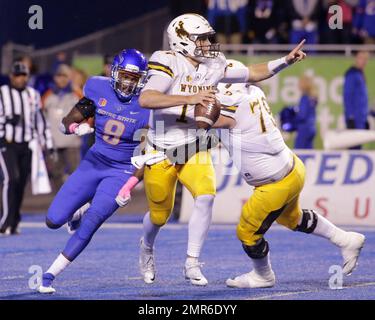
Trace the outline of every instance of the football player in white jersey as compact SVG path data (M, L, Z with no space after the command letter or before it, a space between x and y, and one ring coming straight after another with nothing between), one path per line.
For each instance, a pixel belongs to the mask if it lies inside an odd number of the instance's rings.
M365 237L361 234L353 232L347 232L335 226L325 218L313 210L300 209L299 196L304 185L305 171L304 164L286 145L272 115L271 110L267 103L265 95L259 87L242 84L236 84L230 85L218 84L219 93L217 97L223 106L223 113L228 113L228 117L221 117L219 122L215 126L233 127L229 131L229 139L222 139L242 177L249 185L254 186L254 193L243 207L240 220L237 229L237 235L241 242L244 250L253 262L253 271L226 281L228 287L247 288L272 287L275 283L275 276L270 264L269 253L269 247L264 235L274 221L292 230L313 234L326 238L341 249L343 260L343 273L349 275L355 268ZM233 66L241 64L240 62L227 60Z
M149 60L148 81L141 93L139 102L142 107L152 109L147 140L149 152L167 153L171 149L193 143L197 138L194 116L194 106L199 103L206 106L215 101L215 91L218 81L233 82L260 81L270 77L289 65L301 60L306 56L301 49L303 41L288 55L280 59L247 67L227 69L225 56L219 51L219 45L210 41L215 32L204 17L196 14L185 14L173 19L167 30L171 51L155 51ZM201 272L201 265L198 260L211 220L213 202L216 191L215 174L210 155L206 150L198 151L185 163L178 162L173 163L168 159L146 166L144 177L145 189L150 210L144 217L144 235L141 240L140 259L140 269L146 283L152 283L155 278L155 271L153 251L155 238L159 230L167 221L173 209L177 179L190 191L195 200L195 205L189 222L188 245L184 274L195 285L207 285L207 280Z

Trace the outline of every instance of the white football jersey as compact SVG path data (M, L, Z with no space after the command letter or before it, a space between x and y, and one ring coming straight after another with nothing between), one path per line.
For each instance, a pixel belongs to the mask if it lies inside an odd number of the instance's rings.
M171 84L168 90L164 93L170 95L192 95L204 90L216 89L217 83L224 77L226 65L226 60L223 54L214 59L209 59L195 67L181 53L170 51L157 51L150 57L148 67L149 67L148 76L155 75L169 77L171 80ZM160 109L153 109L151 113L149 125L148 138L152 142L159 147L166 148L177 146L192 142L196 139L196 124L194 118L194 105L180 105L178 106Z
M221 135L223 143L230 153L234 163L248 184L255 186L279 180L280 176L283 177L293 161L292 153L285 143L280 131L277 127L270 108L266 100L265 95L261 89L255 86L249 86L249 94L226 92L226 94L218 94L217 96L224 109L223 114L234 115L236 121L236 125L233 129L229 130L229 134L225 135L224 129Z

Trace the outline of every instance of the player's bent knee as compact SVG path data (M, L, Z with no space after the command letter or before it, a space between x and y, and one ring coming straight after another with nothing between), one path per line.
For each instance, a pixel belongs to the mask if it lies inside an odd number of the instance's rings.
M301 232L308 233L312 233L315 229L317 225L318 219L317 213L314 210L302 209L302 220L295 230Z
M243 219L241 217L240 222L237 226L237 230L236 231L238 239L243 243L248 243L246 244L255 243L256 238L255 240L254 238L254 234L250 229L248 226L248 224L244 223Z
M56 229L60 228L63 224L55 223L51 221L47 216L45 222L48 228L52 229Z
M152 223L158 226L161 226L165 225L169 218L172 211L173 210L167 211L156 211L151 210L150 213L150 219Z
M243 243L242 245L244 250L250 258L255 259L260 259L266 257L269 251L269 246L267 241L263 238L260 238L255 245L251 246L249 246Z

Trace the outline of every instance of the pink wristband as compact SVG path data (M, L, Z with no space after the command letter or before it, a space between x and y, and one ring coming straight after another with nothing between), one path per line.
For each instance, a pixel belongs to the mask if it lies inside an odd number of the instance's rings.
M69 132L73 134L75 130L79 125L78 123L73 123L69 125Z
M118 194L119 196L124 197L128 196L133 188L136 186L139 181L139 180L137 177L133 176L129 178L129 179L124 185L121 189Z

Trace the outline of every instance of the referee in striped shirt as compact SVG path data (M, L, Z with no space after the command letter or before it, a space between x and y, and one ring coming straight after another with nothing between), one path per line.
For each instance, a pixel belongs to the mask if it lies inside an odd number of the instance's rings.
M41 101L39 93L34 89L27 85L30 73L27 66L21 62L15 62L12 66L9 85L4 85L0 87L0 166L2 174L1 191L0 234L18 234L18 225L21 219L20 210L27 180L31 170L31 151L27 144L34 138L38 138L44 148L52 152L53 148L52 140L50 131L43 114L41 107Z

